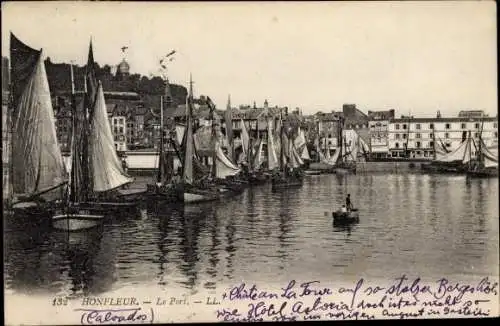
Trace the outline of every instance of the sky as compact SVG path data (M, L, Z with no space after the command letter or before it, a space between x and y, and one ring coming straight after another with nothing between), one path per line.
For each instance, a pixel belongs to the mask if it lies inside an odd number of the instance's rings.
M32 48L42 48L52 62L73 62L85 65L89 42L92 36L95 60L101 65L117 65L123 57L120 47L129 46L125 54L132 73L159 75L159 59L172 50L177 51L167 69L170 82L188 86L190 72L194 82L194 95L209 95L220 110L225 108L230 94L232 106L243 104L262 106L266 98L271 106L301 107L303 114L340 110L343 103L354 103L361 111L395 109L397 115L434 116L439 109L444 116L456 116L462 109L481 109L492 115L497 113L496 6L493 1L385 2L231 2L194 3L184 2L165 3L157 2L2 2L2 56L9 56L9 30Z

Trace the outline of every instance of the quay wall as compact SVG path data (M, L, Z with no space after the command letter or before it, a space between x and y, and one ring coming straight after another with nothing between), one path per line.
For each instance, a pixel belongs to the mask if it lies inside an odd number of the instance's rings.
M131 151L126 153L125 157L127 164L129 172L135 172L139 173L143 172L147 174L150 172L154 172L158 167L159 160L159 156L157 152L137 152ZM69 169L70 163L69 154L63 154L63 158L66 165ZM178 158L174 156L174 168L181 166L181 164Z
M376 172L395 173L408 173L417 172L421 170L421 165L427 162L421 162L397 161L392 162L356 162L356 173L372 173Z

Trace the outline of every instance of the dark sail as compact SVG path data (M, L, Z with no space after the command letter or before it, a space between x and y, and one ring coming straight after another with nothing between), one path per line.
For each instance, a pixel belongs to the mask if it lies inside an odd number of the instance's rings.
M10 50L11 72L11 85L12 105L12 109L16 110L21 95L25 88L27 83L35 68L41 54L41 50L36 50L28 46L22 42L12 33L10 35Z

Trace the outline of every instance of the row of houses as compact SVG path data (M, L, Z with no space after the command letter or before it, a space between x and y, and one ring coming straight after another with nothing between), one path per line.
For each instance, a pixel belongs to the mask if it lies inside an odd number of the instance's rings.
M434 143L438 141L451 151L457 148L469 135L477 141L481 137L487 146L498 147L498 117L490 117L480 110L460 111L457 117L443 117L438 111L435 117L425 117L403 116L396 118L394 110L369 111L365 114L350 104L343 106L343 111L324 114L318 114L318 120L320 135L320 146L329 150L333 153L338 147L340 143L338 131L342 126L344 130L354 129L359 136L369 147L369 154L371 158L402 158L431 159L434 155Z
M237 145L240 141L243 122L251 137L267 139L267 122L269 114L276 118L270 128L276 129L279 116L285 117L288 123L296 127L300 126L304 131L308 142L313 143L318 140L317 146L323 150L329 150L331 155L336 151L342 139L340 135L340 130L354 130L369 147L369 154L372 158L407 157L418 159L432 159L434 151L434 142L439 141L451 150L456 149L469 134L477 140L482 130L482 138L488 146L496 146L498 137L498 118L486 116L483 111L462 111L455 117L442 117L439 113L434 117L426 117L402 116L397 119L395 109L363 112L357 108L355 104L344 104L342 110L305 116L297 109L291 111L286 107L270 106L267 100L259 108L256 104L249 106L231 107L229 99L226 109L231 108L233 136ZM114 135L116 149L120 152L141 149L157 149L161 135L160 124L160 97L146 100L137 93L129 92L105 92L105 96L110 124ZM57 135L63 150L68 151L71 113L69 97L58 96L55 101ZM164 103L164 124L167 130L177 123L184 123L186 116L186 105L172 106L167 87ZM195 119L198 126L211 126L209 99L203 95L194 100L195 105L194 109ZM225 133L226 127L223 110L215 110L214 117Z

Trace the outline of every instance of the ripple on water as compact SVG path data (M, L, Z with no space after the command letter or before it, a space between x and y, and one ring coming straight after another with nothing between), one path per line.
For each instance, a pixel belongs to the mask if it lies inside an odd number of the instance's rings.
M6 293L43 291L52 293L80 295L84 292L104 293L134 284L138 286L155 284L164 287L181 287L195 291L201 288L215 289L222 284L239 280L267 284L285 281L291 277L309 277L340 281L358 277L395 277L403 273L420 273L424 276L449 275L498 275L498 180L469 180L463 177L422 175L409 175L338 176L328 175L306 179L303 188L274 193L267 185L246 190L242 195L223 202L180 208L154 203L144 208L146 214L134 218L113 220L99 235L86 235L79 239L79 244L69 244L48 229L27 230L21 227L10 227L5 234L5 281ZM330 213L344 203L347 192L351 194L355 206L360 209L360 224L341 227L334 226Z

